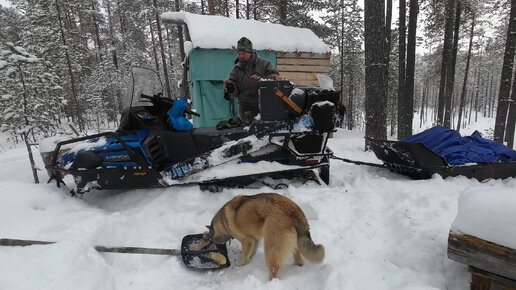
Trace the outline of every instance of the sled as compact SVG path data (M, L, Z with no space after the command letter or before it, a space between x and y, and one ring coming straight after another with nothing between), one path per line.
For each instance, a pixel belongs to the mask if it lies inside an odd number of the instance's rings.
M291 84L287 81L260 81L261 110L275 111L274 115L267 115L266 120L256 119L249 124L233 125L223 128L192 128L184 114L198 114L185 108L185 101L178 98L174 100L162 96L162 85L146 87L160 82L144 80L133 86L121 116L120 128L115 131L75 138L57 143L46 168L59 185L64 183L62 179L66 175L72 175L75 185L71 194L81 194L93 189L125 189L165 187L188 184L199 184L203 188L244 187L263 178L284 179L301 178L305 180L314 180L318 183L329 183L329 159L333 153L326 145L334 130L339 93L307 88L296 90L296 98L290 101L302 108L301 112L290 110L288 104L282 101L277 91ZM268 182L275 187L289 182ZM268 104L273 104L274 108L267 108ZM276 102L265 101L271 98ZM158 77L152 71L151 76Z
M491 163L455 165L449 165L443 157L427 148L425 145L419 142L404 142L398 141L382 140L367 138L370 145L377 158L383 161L385 166L393 171L410 177L414 179L427 179L431 178L433 174L438 174L443 177L456 176L464 176L482 181L493 179L501 179L516 176L516 162L497 162Z

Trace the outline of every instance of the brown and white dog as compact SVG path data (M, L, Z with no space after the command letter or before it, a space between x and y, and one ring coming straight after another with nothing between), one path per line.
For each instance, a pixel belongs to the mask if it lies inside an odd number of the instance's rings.
M235 263L239 266L247 264L256 252L260 237L264 239L264 251L266 264L269 269L269 280L278 277L279 270L285 263L291 253L294 257L294 265L303 266L303 260L301 254L311 262L318 263L323 260L325 251L323 245L315 245L310 236L309 225L303 212L298 205L284 196L274 193L263 193L258 195L244 196L240 195L235 197L228 202L217 212L208 228L210 237L214 243L223 244L232 238L239 240L242 245L242 257Z

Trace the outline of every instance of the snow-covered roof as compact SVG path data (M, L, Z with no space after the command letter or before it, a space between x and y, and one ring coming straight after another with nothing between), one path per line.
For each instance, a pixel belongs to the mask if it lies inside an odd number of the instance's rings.
M183 23L187 25L192 43L194 48L208 48L229 49L236 46L237 41L244 36L250 39L253 43L253 48L257 50L264 50L269 49L284 52L302 52L325 53L330 52L330 48L318 37L310 29L285 26L280 24L266 23L254 20L238 19L232 19L222 16L193 14L188 12L166 12L161 14L162 23L172 23L174 24Z

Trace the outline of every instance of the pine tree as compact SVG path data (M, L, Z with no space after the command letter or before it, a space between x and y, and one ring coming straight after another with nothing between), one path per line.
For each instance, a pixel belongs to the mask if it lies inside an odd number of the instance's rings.
M509 21L509 25L507 31L504 59L503 63L500 88L498 102L494 132L494 140L501 142L503 142L505 133L507 113L509 105L511 83L515 50L516 44L516 0L512 0L511 5Z
M38 177L31 146L36 143L36 136L52 134L57 124L55 121L59 112L59 101L56 93L62 90L58 83L59 79L52 69L49 63L28 52L24 48L9 42L5 47L1 47L0 62L0 78L2 85L0 89L0 105L4 114L0 115L0 120L2 124L0 128L2 132L10 132L12 136L20 135L25 143L28 152L35 183L39 183Z
M365 136L376 139L386 139L386 112L385 79L387 75L385 64L385 55L384 51L385 47L384 35L385 29L385 7L383 1L365 0L364 5L364 16L365 54L365 77L366 87L365 91L366 95L366 129ZM369 147L366 140L366 150Z

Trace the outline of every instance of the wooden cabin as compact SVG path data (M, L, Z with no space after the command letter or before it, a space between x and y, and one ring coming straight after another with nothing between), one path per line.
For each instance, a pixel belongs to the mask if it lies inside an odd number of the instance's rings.
M194 127L213 127L221 120L226 120L237 114L237 100L227 101L223 98L223 83L234 64L237 55L236 44L239 39L244 36L250 39L253 43L253 50L261 57L268 59L276 67L280 74L298 86L319 86L317 74L328 75L331 54L328 46L309 29L285 26L279 24L265 23L253 20L233 19L221 16L192 14L187 12L167 12L160 15L164 24L183 25L186 39L185 47L188 57L187 65L188 75L188 83L193 107L202 117L194 117Z

